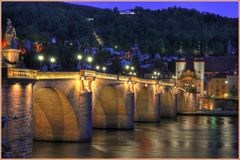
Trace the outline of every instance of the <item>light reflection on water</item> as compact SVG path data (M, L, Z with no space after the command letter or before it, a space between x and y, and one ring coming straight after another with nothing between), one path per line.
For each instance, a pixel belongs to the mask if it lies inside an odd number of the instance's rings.
M99 158L106 157L116 158L127 157L179 157L177 158L186 157L226 157L230 158L234 157L238 157L238 118L226 117L213 117L201 116L197 117L191 116L184 116L174 119L161 119L161 123L135 123L135 130L93 130L93 135L92 142L86 143L41 142L34 142L33 149L33 157L36 158L45 157L49 158L66 157L82 157L86 158L91 157L95 157Z

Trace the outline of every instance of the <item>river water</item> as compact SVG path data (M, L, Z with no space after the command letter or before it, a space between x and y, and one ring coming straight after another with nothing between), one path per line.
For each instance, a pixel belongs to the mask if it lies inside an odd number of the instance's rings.
M94 129L93 132L92 142L79 143L59 142L42 142L34 141L33 146L33 158L58 158L62 157L81 158L127 158L154 158L195 158L199 157L204 158L208 158L212 157L217 158L221 157L228 158L238 157L238 117L228 117L199 116L180 116L173 119L161 119L161 123L135 123L135 128L132 130L114 130Z

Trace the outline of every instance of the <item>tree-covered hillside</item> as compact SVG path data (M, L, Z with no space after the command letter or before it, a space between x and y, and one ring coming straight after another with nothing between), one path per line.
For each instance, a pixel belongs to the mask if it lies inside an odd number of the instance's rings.
M14 27L16 28L18 38L22 40L28 39L34 42L43 42L49 44L52 37L56 37L58 47L63 45L65 40L78 40L83 47L93 47L99 45L96 39L96 35L103 41L104 47L113 47L117 45L120 50L128 50L133 47L136 40L142 52L153 54L157 53L164 54L176 54L182 44L182 52L189 53L197 52L199 45L202 53L208 52L217 55L222 55L226 53L229 40L231 40L231 45L237 49L238 29L238 23L237 19L225 18L217 15L205 13L199 13L198 11L179 8L171 8L163 10L152 11L137 7L132 10L136 13L133 15L120 15L117 7L113 10L95 8L91 7L69 4L60 2L44 3L22 3L8 3L4 2L2 6L3 31L5 31L6 23L6 18L10 18L13 22Z

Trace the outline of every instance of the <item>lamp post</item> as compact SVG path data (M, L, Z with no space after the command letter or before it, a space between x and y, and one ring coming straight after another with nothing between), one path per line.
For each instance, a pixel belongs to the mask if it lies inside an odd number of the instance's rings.
M100 70L100 66L97 65L96 68L96 70Z
M129 70L130 68L129 64L128 66L127 64L125 67L126 70Z
M155 79L160 78L160 72L154 71L153 74L152 78Z
M106 70L106 67L104 67L106 66L102 67L103 72L107 71Z
M53 57L50 58L51 66L52 71L53 69L53 64L55 63L56 59Z
M86 61L90 64L90 68L91 68L91 64L93 61L93 57L89 56L88 56L86 60L88 60Z
M78 63L78 68L81 68L79 69L83 68L81 66L81 62L82 58L83 58L81 54L79 54L77 55Z
M42 63L44 59L44 56L40 55L39 54L38 59L40 63L40 71L42 68Z

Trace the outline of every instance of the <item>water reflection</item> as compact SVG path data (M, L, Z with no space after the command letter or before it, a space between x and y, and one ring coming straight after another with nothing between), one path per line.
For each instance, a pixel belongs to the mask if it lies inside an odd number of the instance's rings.
M10 100L10 98L5 98L9 101L6 101L7 105L4 106L8 106L3 113L4 113L5 117L7 117L7 123L5 128L3 132L3 140L6 141L7 150L3 153L5 158L28 158L32 157L32 149L33 145L32 140L32 103L31 99L27 98L28 97L32 97L32 84L30 84L26 86L21 86L17 83L10 88L9 92L6 93L6 96L10 97L14 97L14 100ZM22 97L27 97L24 101ZM24 106L26 107L21 107Z
M65 157L86 157L84 158L93 157L101 158L114 157L161 157L215 157L226 157L230 158L238 156L238 119L229 117L206 117L202 116L198 117L183 116L176 119L162 119L159 124L141 123L135 123L135 130L93 130L93 137L92 142L86 143L78 143L34 142L33 149L33 157L48 157L52 158Z

